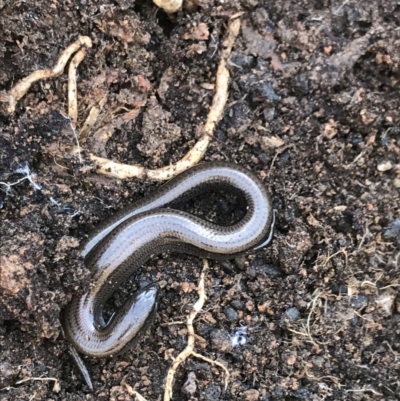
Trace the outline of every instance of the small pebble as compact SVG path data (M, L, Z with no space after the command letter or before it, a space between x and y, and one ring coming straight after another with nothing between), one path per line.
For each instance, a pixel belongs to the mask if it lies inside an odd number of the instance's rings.
M204 392L205 400L208 401L212 401L219 400L221 395L221 389L218 385L214 384L211 384L210 386L206 388Z
M393 164L389 161L385 161L380 163L379 163L377 167L378 171L384 172L392 169L393 168Z
M289 319L292 322L294 322L298 320L300 315L300 312L294 307L290 307L285 313L285 314Z
M211 331L210 335L212 344L214 349L216 349L222 352L226 352L231 351L232 348L231 337L227 331L225 330L215 329Z
M397 218L391 222L388 228L384 233L384 237L389 238L394 238L399 237L400 239L400 218Z
M394 307L394 302L396 297L394 294L388 293L383 293L377 298L375 302L379 306L386 316L388 316L392 315Z
M352 307L356 309L360 309L366 306L368 302L368 298L365 295L359 294L352 298L351 303Z
M291 392L291 396L298 399L310 399L310 391L306 388L301 388L297 390Z
M228 320L229 320L232 322L237 321L239 317L238 318L238 314L236 310L230 306L226 306L228 307L225 307L224 312Z
M238 300L234 300L231 302L231 306L237 310L243 310L244 306L244 305L243 301Z
M259 400L260 395L259 391L254 389L250 389L243 392L242 397L243 400L246 401L255 401Z
M247 333L247 326L239 327L231 337L231 344L234 349L235 347L245 345L247 341L246 337Z
M191 396L195 393L197 389L196 380L196 376L194 372L189 372L187 379L182 388L182 392L187 395Z

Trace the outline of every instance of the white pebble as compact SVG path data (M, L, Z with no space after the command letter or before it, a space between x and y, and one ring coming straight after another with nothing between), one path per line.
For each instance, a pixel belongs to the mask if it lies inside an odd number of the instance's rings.
M393 165L390 161L386 161L379 163L377 167L378 171L384 172L392 169Z

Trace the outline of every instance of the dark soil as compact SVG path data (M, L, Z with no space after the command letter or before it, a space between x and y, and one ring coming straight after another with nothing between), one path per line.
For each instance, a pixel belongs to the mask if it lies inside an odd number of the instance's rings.
M331 0L232 1L194 0L191 7L170 18L148 0L132 2L119 0L44 1L0 0L0 91L8 91L19 80L38 69L51 68L62 51L80 35L88 35L94 44L78 69L79 125L83 124L90 108L108 94L104 111L83 147L99 155L129 164L142 163L150 169L178 161L195 142L208 113L223 36L230 16L242 11L242 28L229 64L232 76L228 104L204 161L227 160L241 164L256 172L270 189L278 216L272 246L228 263L212 262L207 279L207 302L195 325L198 352L226 364L231 374L228 390L224 392L222 370L192 357L178 370L173 399L186 400L191 398L181 390L192 371L197 384L192 400L400 400L400 3L394 0L347 1ZM129 400L125 382L149 400L162 400L164 378L173 358L187 345L186 326L165 324L183 320L198 297L195 289L203 263L198 259L184 255L164 255L150 261L113 301L116 308L136 282L161 281L163 298L154 324L138 346L128 353L110 360L86 360L95 388L91 394L74 364L60 330L59 313L74 293L88 289L90 274L79 255L79 242L102 220L161 185L144 180L116 180L97 175L84 152L82 163L64 150L75 141L67 116L67 73L56 78L36 83L20 101L13 116L0 115L0 203L1 233L0 396L2 400ZM246 343L232 349L228 336L242 326L247 326ZM28 167L32 178L7 188L24 177Z

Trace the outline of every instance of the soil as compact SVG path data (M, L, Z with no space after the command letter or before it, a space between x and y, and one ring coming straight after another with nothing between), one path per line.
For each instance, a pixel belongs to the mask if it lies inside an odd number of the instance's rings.
M94 43L78 69L78 128L82 126L91 107L107 96L101 115L82 146L89 151L112 160L154 168L176 162L195 144L210 107L223 36L230 17L241 12L241 31L230 60L231 81L228 104L203 161L228 160L248 167L262 178L272 194L277 220L272 245L227 263L212 261L206 282L207 300L195 323L197 351L226 365L230 373L228 389L224 391L224 371L201 360L191 357L178 369L174 390L174 400L399 400L400 396L400 3L394 0L347 1L331 0L231 1L191 0L181 12L169 17L149 1L114 0L48 1L0 0L0 90L5 94L16 82L37 69L52 68L62 51L81 35L88 35ZM102 220L157 188L161 184L139 179L118 180L98 175L85 152L79 157L69 155L66 147L75 144L74 130L67 116L67 74L35 83L18 103L14 115L0 115L0 209L1 223L0 396L2 400L131 400L126 383L150 401L162 399L165 376L173 358L187 345L187 330L183 322L197 298L196 286L202 266L200 259L180 254L162 255L148 262L114 298L111 308L117 308L137 283L157 281L162 284L161 302L154 324L134 350L110 360L85 359L95 388L91 393L73 362L61 333L59 315L73 294L87 290L91 276L79 254L79 243ZM246 325L238 345L233 348L230 336ZM229 213L222 206L217 214Z

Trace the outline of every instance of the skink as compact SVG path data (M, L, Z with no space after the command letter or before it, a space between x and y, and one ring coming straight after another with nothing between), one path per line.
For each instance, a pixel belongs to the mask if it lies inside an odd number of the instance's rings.
M149 325L156 312L159 288L157 284L151 284L137 293L106 323L103 317L103 309L107 301L122 283L130 277L134 271L154 255L169 251L181 252L213 259L230 259L250 249L265 246L271 240L274 223L274 214L270 198L263 184L255 175L245 168L231 163L214 162L199 165L186 171L158 189L153 193L116 214L111 219L94 230L89 239L83 244L81 252L87 266L91 269L93 276L93 285L87 293L74 297L62 314L62 321L66 337L79 352L94 357L112 356L125 351L134 345L136 341ZM243 199L247 205L244 217L238 222L229 226L222 226L209 222L191 214L176 209L179 205L211 189L233 192Z

